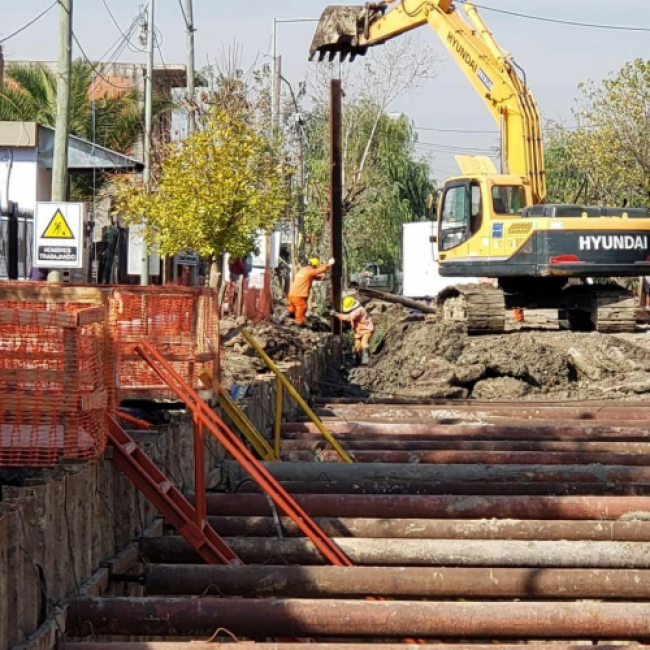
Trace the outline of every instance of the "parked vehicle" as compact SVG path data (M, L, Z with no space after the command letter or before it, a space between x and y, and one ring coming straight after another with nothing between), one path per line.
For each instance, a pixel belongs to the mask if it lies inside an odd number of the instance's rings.
M351 274L349 278L349 288L370 288L395 293L401 292L402 276L402 272L390 273L387 267L383 264L372 262L365 265L360 272Z

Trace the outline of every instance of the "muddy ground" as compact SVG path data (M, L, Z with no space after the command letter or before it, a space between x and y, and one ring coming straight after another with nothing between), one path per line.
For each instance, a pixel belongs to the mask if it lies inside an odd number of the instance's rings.
M241 335L241 329L244 325L259 343L272 360L279 363L297 361L308 351L314 347L327 333L322 331L314 331L292 325L288 319L286 325L277 325L272 322L263 322L256 325L247 325L244 320L225 320L220 323L222 352L222 381L225 386L230 386L234 383L245 385L261 374L268 372L267 366Z
M431 318L409 322L403 321L393 325L368 367L351 369L347 380L358 390L371 394L386 394L423 398L452 397L492 400L503 399L601 399L650 398L650 336L644 333L615 336L544 329L532 329L528 331L511 331L502 335L469 337L462 328L440 324Z
M398 306L369 303L377 331L371 347L375 348L369 367L354 368L350 356L345 369L333 365L327 380L313 390L331 396L445 398L511 399L650 399L650 334L640 333L611 336L602 334L559 331L557 322L546 313L527 312L527 322L522 331L510 331L502 335L468 336L462 327L442 325L434 317L409 313ZM238 333L241 324L224 322L222 328L224 384L244 384L266 371L265 365ZM262 323L250 329L274 361L296 361L325 334L271 323Z

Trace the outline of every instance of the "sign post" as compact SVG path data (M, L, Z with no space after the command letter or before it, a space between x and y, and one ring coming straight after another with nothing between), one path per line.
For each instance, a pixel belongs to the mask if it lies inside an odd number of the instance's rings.
M33 266L40 268L83 268L84 230L84 203L48 202L39 202L36 206L34 229L34 245Z

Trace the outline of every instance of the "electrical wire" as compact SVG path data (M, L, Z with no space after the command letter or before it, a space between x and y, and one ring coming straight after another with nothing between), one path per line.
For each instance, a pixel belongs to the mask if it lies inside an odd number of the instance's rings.
M637 27L617 25L601 24L567 20L527 14L501 9L495 8L473 3L476 7L486 11L503 14L526 19L556 24L578 27L596 29L621 31L636 32L650 32L650 27ZM457 0L463 5L466 0Z
M443 133L456 133L479 134L497 134L500 132L497 130L476 130L454 129L443 129L428 127L424 127L414 126L415 130L424 131L438 132Z
M27 23L21 27L0 40L0 44L3 44L14 37L18 35L30 27L42 18L58 4L59 4L59 0L54 0L48 7L39 14Z
M193 30L193 26L190 24L189 19L186 13L185 9L183 5L182 0L178 0L178 3L182 13L185 23L187 30Z
M140 16L136 17L132 23L131 28L127 35L121 27L109 5L107 0L101 0L114 25L123 38L129 45L129 49L133 52L142 52L145 50L132 43L131 39L133 35L133 24L137 22Z

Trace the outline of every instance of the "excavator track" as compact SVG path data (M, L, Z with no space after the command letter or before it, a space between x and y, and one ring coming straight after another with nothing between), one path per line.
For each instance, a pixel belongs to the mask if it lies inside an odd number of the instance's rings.
M474 284L450 286L438 295L437 305L439 318L442 322L465 324L469 334L497 334L505 331L505 299L503 291L490 285Z
M634 293L621 287L610 285L593 285L586 287L576 287L567 289L565 294L570 300L567 306L570 314L570 322L579 322L581 314L588 317L591 322L591 328L602 333L611 333L634 332L636 328L636 317L637 301Z

